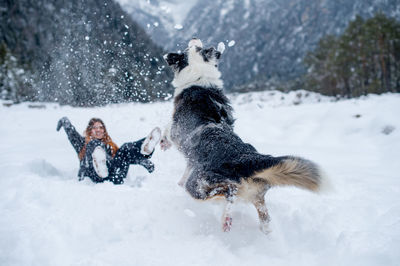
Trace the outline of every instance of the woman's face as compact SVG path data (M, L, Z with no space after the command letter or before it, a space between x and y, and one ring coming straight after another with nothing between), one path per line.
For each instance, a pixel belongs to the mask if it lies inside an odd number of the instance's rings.
M103 126L102 123L98 122L95 122L91 130L91 137L97 139L102 139L104 137L104 133L105 131Z

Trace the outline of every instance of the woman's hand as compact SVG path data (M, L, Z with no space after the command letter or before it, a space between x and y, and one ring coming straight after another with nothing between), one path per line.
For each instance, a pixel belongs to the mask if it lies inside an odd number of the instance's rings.
M66 125L70 125L70 122L68 118L67 117L63 117L58 121L56 129L58 131L62 128L60 127L65 127Z

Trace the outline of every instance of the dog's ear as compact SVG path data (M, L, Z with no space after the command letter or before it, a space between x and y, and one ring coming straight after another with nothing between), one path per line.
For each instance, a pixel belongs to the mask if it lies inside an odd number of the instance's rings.
M213 47L212 47L208 49L203 49L202 48L201 53L205 61L209 61L210 59L214 57L218 60L219 60L221 56L221 52L217 50Z
M176 65L183 61L184 59L184 54L173 53L169 53L169 54L164 55L164 58L168 65L171 66Z

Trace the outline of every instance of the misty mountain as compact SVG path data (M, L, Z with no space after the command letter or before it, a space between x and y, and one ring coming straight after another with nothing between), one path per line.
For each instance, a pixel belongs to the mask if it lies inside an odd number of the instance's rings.
M188 40L194 36L202 39L205 44L216 46L218 42L223 41L227 44L234 39L235 45L227 48L220 66L227 89L234 90L243 85L250 85L252 89L257 89L258 83L264 88L266 83L271 86L284 87L293 86L296 80L305 73L305 67L303 61L305 54L315 48L319 40L327 34L341 34L352 19L359 15L365 18L372 17L376 12L380 11L389 16L400 19L400 6L398 0L340 0L336 1L320 0L203 0L196 3L186 17L183 23L183 29L169 36L173 38L172 42L164 42L165 49L176 49L176 43L185 46Z
M169 41L172 37L174 26L174 19L167 6L163 5L160 1L146 1L138 0L126 1L120 0L122 7L129 13L133 20L137 21L145 30L152 38L155 43L164 44Z
M79 0L61 1L53 0L23 0L11 1L7 0L1 3L0 12L0 41L18 62L34 74L32 79L37 93L34 98L43 101L56 101L62 103L86 106L104 104L112 102L135 101L147 101L166 97L172 91L167 82L170 78L170 73L164 69L165 65L162 58L163 50L153 42L143 29L115 2L111 0L98 1L94 0L83 1Z
M155 42L161 45L167 50L176 49L177 45L176 41L179 35L179 31L181 30L183 21L192 8L199 0L184 0L186 1L177 0L117 0L121 5L131 16L138 24L142 26Z

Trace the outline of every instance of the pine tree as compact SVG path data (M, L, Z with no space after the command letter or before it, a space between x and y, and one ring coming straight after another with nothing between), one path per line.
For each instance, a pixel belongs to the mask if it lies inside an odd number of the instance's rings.
M369 93L400 92L400 23L393 19L387 17L381 13L377 13L374 17L366 20L357 15L354 21L350 22L344 33L340 36L326 36L321 39L315 51L308 53L304 61L308 68L308 72L305 77L306 88L315 91L330 95L349 97L355 97Z
M16 103L29 100L34 100L36 95L33 89L33 83L32 74L23 66L21 66L16 57L12 55L10 51L7 46L3 42L0 45L0 99L6 100L10 100Z

